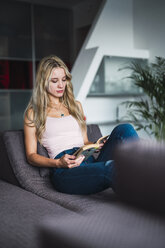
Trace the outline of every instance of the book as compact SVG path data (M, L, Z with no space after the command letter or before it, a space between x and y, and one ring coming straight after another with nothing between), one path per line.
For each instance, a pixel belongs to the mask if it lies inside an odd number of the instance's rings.
M84 155L85 156L84 160L86 160L95 152L99 149L99 145L108 139L109 135L105 135L107 136L103 136L96 141L96 142L92 144L88 144L81 147L72 155L76 156L76 160L80 155Z

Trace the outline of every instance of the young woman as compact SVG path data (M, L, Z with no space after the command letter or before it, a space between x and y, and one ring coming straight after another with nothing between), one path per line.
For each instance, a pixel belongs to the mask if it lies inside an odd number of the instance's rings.
M92 143L88 140L87 131L83 110L81 103L75 100L71 80L71 75L63 61L56 56L50 56L42 59L39 65L36 77L36 81L30 101L25 111L24 127L26 155L29 163L34 166L47 167L51 168L51 180L56 190L64 193L75 194L89 194L98 192L103 190L110 186L113 187L115 178L115 167L113 159L113 151L117 143L125 141L129 139L137 139L138 135L134 129L130 124L122 124L117 126L112 132L109 138L105 144L100 146L100 153L97 159L92 156L85 161L83 156L80 156L77 160L73 154L78 148L85 144L89 144ZM37 154L37 140L48 150L49 158Z

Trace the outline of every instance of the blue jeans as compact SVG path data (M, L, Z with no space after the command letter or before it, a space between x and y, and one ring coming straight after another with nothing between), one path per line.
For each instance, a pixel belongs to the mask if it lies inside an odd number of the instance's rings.
M84 195L97 193L111 186L114 190L115 180L115 162L113 159L113 153L115 148L117 144L131 140L139 139L137 134L132 125L128 124L120 124L114 128L109 138L101 150L99 155L97 159L92 156L87 159L87 160L82 162L79 166L71 169L67 168L51 168L51 180L56 190L64 193L73 194L84 194ZM75 147L64 151L57 155L56 159L61 157L65 154L73 154L79 147Z

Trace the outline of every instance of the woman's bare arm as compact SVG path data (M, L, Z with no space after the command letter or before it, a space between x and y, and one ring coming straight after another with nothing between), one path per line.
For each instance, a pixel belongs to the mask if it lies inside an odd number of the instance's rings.
M36 128L32 125L30 123L26 116L25 115L24 126L24 134L25 144L26 156L29 163L34 166L43 167L47 167L66 168L70 168L78 166L81 162L81 157L79 160L75 160L75 156L67 154L66 154L62 157L59 159L55 159L47 158L37 153L37 145Z
M30 123L26 116L24 122L24 136L26 155L27 159L29 163L35 166L44 167L58 167L58 162L53 159L47 158L38 154L37 153L37 145L36 128L32 125Z

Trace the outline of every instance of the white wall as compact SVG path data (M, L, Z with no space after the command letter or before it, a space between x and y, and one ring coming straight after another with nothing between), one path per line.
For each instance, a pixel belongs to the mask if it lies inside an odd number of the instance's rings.
M104 7L102 12L99 17L87 44L86 49L94 47L100 47L100 45L103 45L102 49L105 48L109 49L110 45L113 49L125 48L129 49L133 48L133 24L132 20L133 16L133 11L132 13L133 7L132 0L107 0Z
M137 57L148 58L148 51L138 50L134 49L133 38L133 0L107 0L98 14L87 37L79 54L74 64L72 71L73 78L72 80L76 97L81 101L84 102L89 90L95 75L98 69L102 59L104 55L124 56L133 57Z
M89 124L97 123L99 126L103 135L105 135L109 134L118 123L118 119L122 120L122 122L128 122L125 117L126 115L126 109L124 104L122 103L128 100L135 100L135 98L133 97L118 97L114 98L106 97L88 97L85 102L83 108L84 106L84 110L86 117L88 125ZM147 138L150 136L143 131L138 131L139 136L142 138Z
M102 59L105 54L110 55L147 58L152 59L156 56L165 56L165 34L164 29L165 17L164 13L165 7L165 2L162 0L107 0L98 14L76 60L72 71L74 88L76 97L83 103L85 113L87 117L87 123L98 123L102 130L103 134L107 134L108 130L113 128L113 123L116 119L116 107L124 100L121 98L92 98L86 97L89 91L92 82ZM140 132L141 135L145 137L145 132Z
M150 58L152 61L155 56L160 56L165 57L165 1L163 0L134 0L133 9L133 18L134 40L134 47L138 49L148 49L150 52Z

